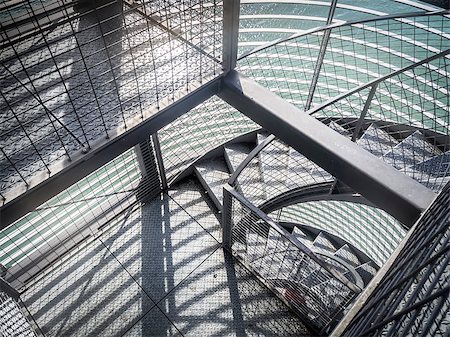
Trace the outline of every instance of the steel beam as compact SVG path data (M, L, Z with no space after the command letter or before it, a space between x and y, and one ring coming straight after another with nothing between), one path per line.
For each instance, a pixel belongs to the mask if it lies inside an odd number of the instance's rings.
M222 61L224 73L227 73L235 68L236 64L238 47L239 21L240 1L238 0L227 0L223 2L223 61Z
M0 208L0 231L35 208L94 171L127 150L148 138L149 136L218 92L220 84L221 76L218 76L185 96L180 98L174 102L167 100L166 106L158 111L149 111L144 120L138 116L127 122L127 129L120 129L111 132L108 139L102 139L92 143L90 152L84 153L80 151L72 157L72 162L66 159L50 167L52 175L41 174L30 180L28 188L22 187L5 194L6 202Z
M374 204L387 212L409 227L415 222L423 210L427 208L435 196L433 192L411 178L405 175L317 120L253 81L242 76L237 71L233 71L224 78L221 91L219 96L251 119L314 162L359 193Z

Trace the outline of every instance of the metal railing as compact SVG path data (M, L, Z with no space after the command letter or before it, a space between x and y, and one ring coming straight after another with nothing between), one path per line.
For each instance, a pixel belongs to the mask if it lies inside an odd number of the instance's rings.
M28 188L32 178L52 175L59 170L57 164L76 157L81 151L88 152L100 141L125 132L142 121L156 115L159 110L185 96L221 72L222 7L213 0L156 2L111 0L95 1L54 1L12 2L0 7L1 24L0 87L0 107L4 113L0 116L0 197L6 200L6 192L15 188Z
M315 28L280 40L276 40L253 50L241 56L238 63L238 70L276 92L282 97L301 108L307 110L355 87L417 62L447 49L449 45L449 19L445 16L449 11L438 11L436 12L420 12L396 15L391 15L357 21L331 24L324 27Z
M448 75L450 64L448 57L450 48L434 55L358 86L308 110L308 113L327 123L331 121L338 124L340 131L366 149L386 162L434 191L439 192L450 178L450 104L448 98Z
M450 44L450 21L442 11L438 13L415 13L399 16L391 16L356 22L334 24L290 37L258 48L241 57L240 61L253 64L243 65L240 70L276 92L292 103L305 109L308 113L325 122L333 121L343 127L353 140L372 153L434 191L439 192L450 178L450 106L448 91L448 83ZM319 56L322 35L331 31L331 36L342 40L340 45L334 47L332 41L323 58L324 65L317 72L312 69ZM317 83L318 93L310 86L313 78ZM438 23L439 29L430 29L426 24ZM324 96L320 90L329 91ZM297 85L303 85L304 89L300 90ZM362 32L360 37L355 31ZM356 60L360 63L353 65Z
M415 226L399 254L390 266L385 272L384 276L368 295L364 296L367 300L357 305L360 309L349 318L345 319L339 328L340 336L447 336L449 331L450 289L449 256L450 212L450 183L449 183Z
M306 321L317 330L322 332L336 324L339 320L343 312L361 290L355 283L357 278L352 278L353 273L349 272L345 276L336 269L346 270L346 266L342 265L337 261L327 261L327 257L317 255L282 228L237 192L230 185L225 185L224 192L223 225L223 238L224 246L231 251L234 256L250 269L253 273Z
M17 291L13 288L0 276L0 336L10 336L33 337L38 337L27 317L29 315L24 310L24 306Z
M294 190L298 190L313 185L320 186L325 185L325 190L329 191L333 181L333 177L313 162L272 135L269 136L257 146L239 166L229 179L228 184L234 187L254 205L259 206L287 192Z

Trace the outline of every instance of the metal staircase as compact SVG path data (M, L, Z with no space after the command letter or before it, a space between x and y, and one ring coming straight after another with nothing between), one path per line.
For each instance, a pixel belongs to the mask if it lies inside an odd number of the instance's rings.
M271 220L249 214L260 210L251 211L251 206L244 203L233 207L232 211L242 213L234 222L233 237L230 249L237 258L247 266L276 293L318 331L326 332L340 319L356 296L369 282L378 270L378 266L364 253L355 248L352 244L325 231L298 224L287 225L282 223L267 225ZM213 157L206 156L194 163L194 172L220 212L224 207L224 187L228 183L252 205L263 210L267 203L296 189L320 185L331 186L331 193L337 182L333 176L295 150L261 129L254 137L254 142L245 141L225 144L220 154ZM368 122L362 128L361 136L353 140L363 148L434 191L439 191L450 179L450 154L444 145L434 144L418 129L407 128L401 132L389 132L390 128ZM351 138L355 131L354 125L329 121L328 126L345 137ZM334 299L341 292L347 294L340 299ZM328 317L322 317L326 311L333 312Z

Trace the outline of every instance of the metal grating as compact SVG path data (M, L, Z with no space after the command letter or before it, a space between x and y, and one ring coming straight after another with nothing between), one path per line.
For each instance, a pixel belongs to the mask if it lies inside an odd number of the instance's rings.
M400 254L358 314L348 325L343 336L405 336L447 336L450 328L450 280L449 265L450 203L450 185L447 186L419 221Z
M338 268L346 270L343 265L335 266L324 259L318 257L290 234L277 225L248 201L228 186L224 190L224 209L223 222L225 247L229 249L237 259L243 263L260 279L311 326L318 331L325 331L336 324L340 319L343 311L356 296L360 292L360 288L338 272Z
M217 97L213 97L166 126L158 132L166 175L169 180L188 167L193 161L214 148L236 137L259 128L257 124Z
M5 337L13 336L28 337L37 337L37 336L22 309L23 304L21 304L20 299L16 300L3 291L0 291L0 336Z
M6 2L0 6L1 27L0 80L0 107L4 112L0 118L0 192L4 198L6 191L18 186L28 186L30 179L39 173L54 174L53 165L64 159L68 160L81 151L87 152L98 141L124 132L138 121L151 117L162 107L182 97L216 74L221 73L221 68L222 8L216 1L138 1L104 0L93 3L88 1L22 1Z
M16 288L20 288L45 268L53 263L71 249L87 238L96 234L99 229L113 219L122 217L127 211L139 202L154 196L161 188L159 177L154 157L152 144L149 139L144 145L146 156L142 156L140 151L131 148L123 154L57 195L0 232L0 261L8 270L6 279ZM146 163L145 167L141 166L139 162Z

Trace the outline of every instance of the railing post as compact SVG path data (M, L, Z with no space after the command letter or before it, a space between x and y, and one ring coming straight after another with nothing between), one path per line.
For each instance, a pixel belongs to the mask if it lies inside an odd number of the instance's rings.
M162 154L158 135L157 133L152 134L152 138L155 154L159 172L160 173L160 177L163 190L167 190L168 186L165 170L163 162Z
M228 250L231 250L232 224L231 212L232 204L232 197L228 189L231 188L227 183L223 189L223 199L222 222L222 235L223 247Z
M355 142L356 141L363 126L365 117L370 106L375 93L378 86L378 82L374 84L373 84L366 100L365 104L361 113L358 121L353 133L352 137L352 141Z
M223 0L223 54L222 67L225 74L234 69L236 65L238 45L239 21L240 4L240 0Z
M325 30L321 44L314 71L313 76L310 87L309 92L305 106L304 111L306 111L310 109L319 77L321 69L324 59L329 40L331 32L331 28L326 30ZM333 18L337 3L337 0L332 0L329 11L327 20L326 25L328 25L332 23Z

